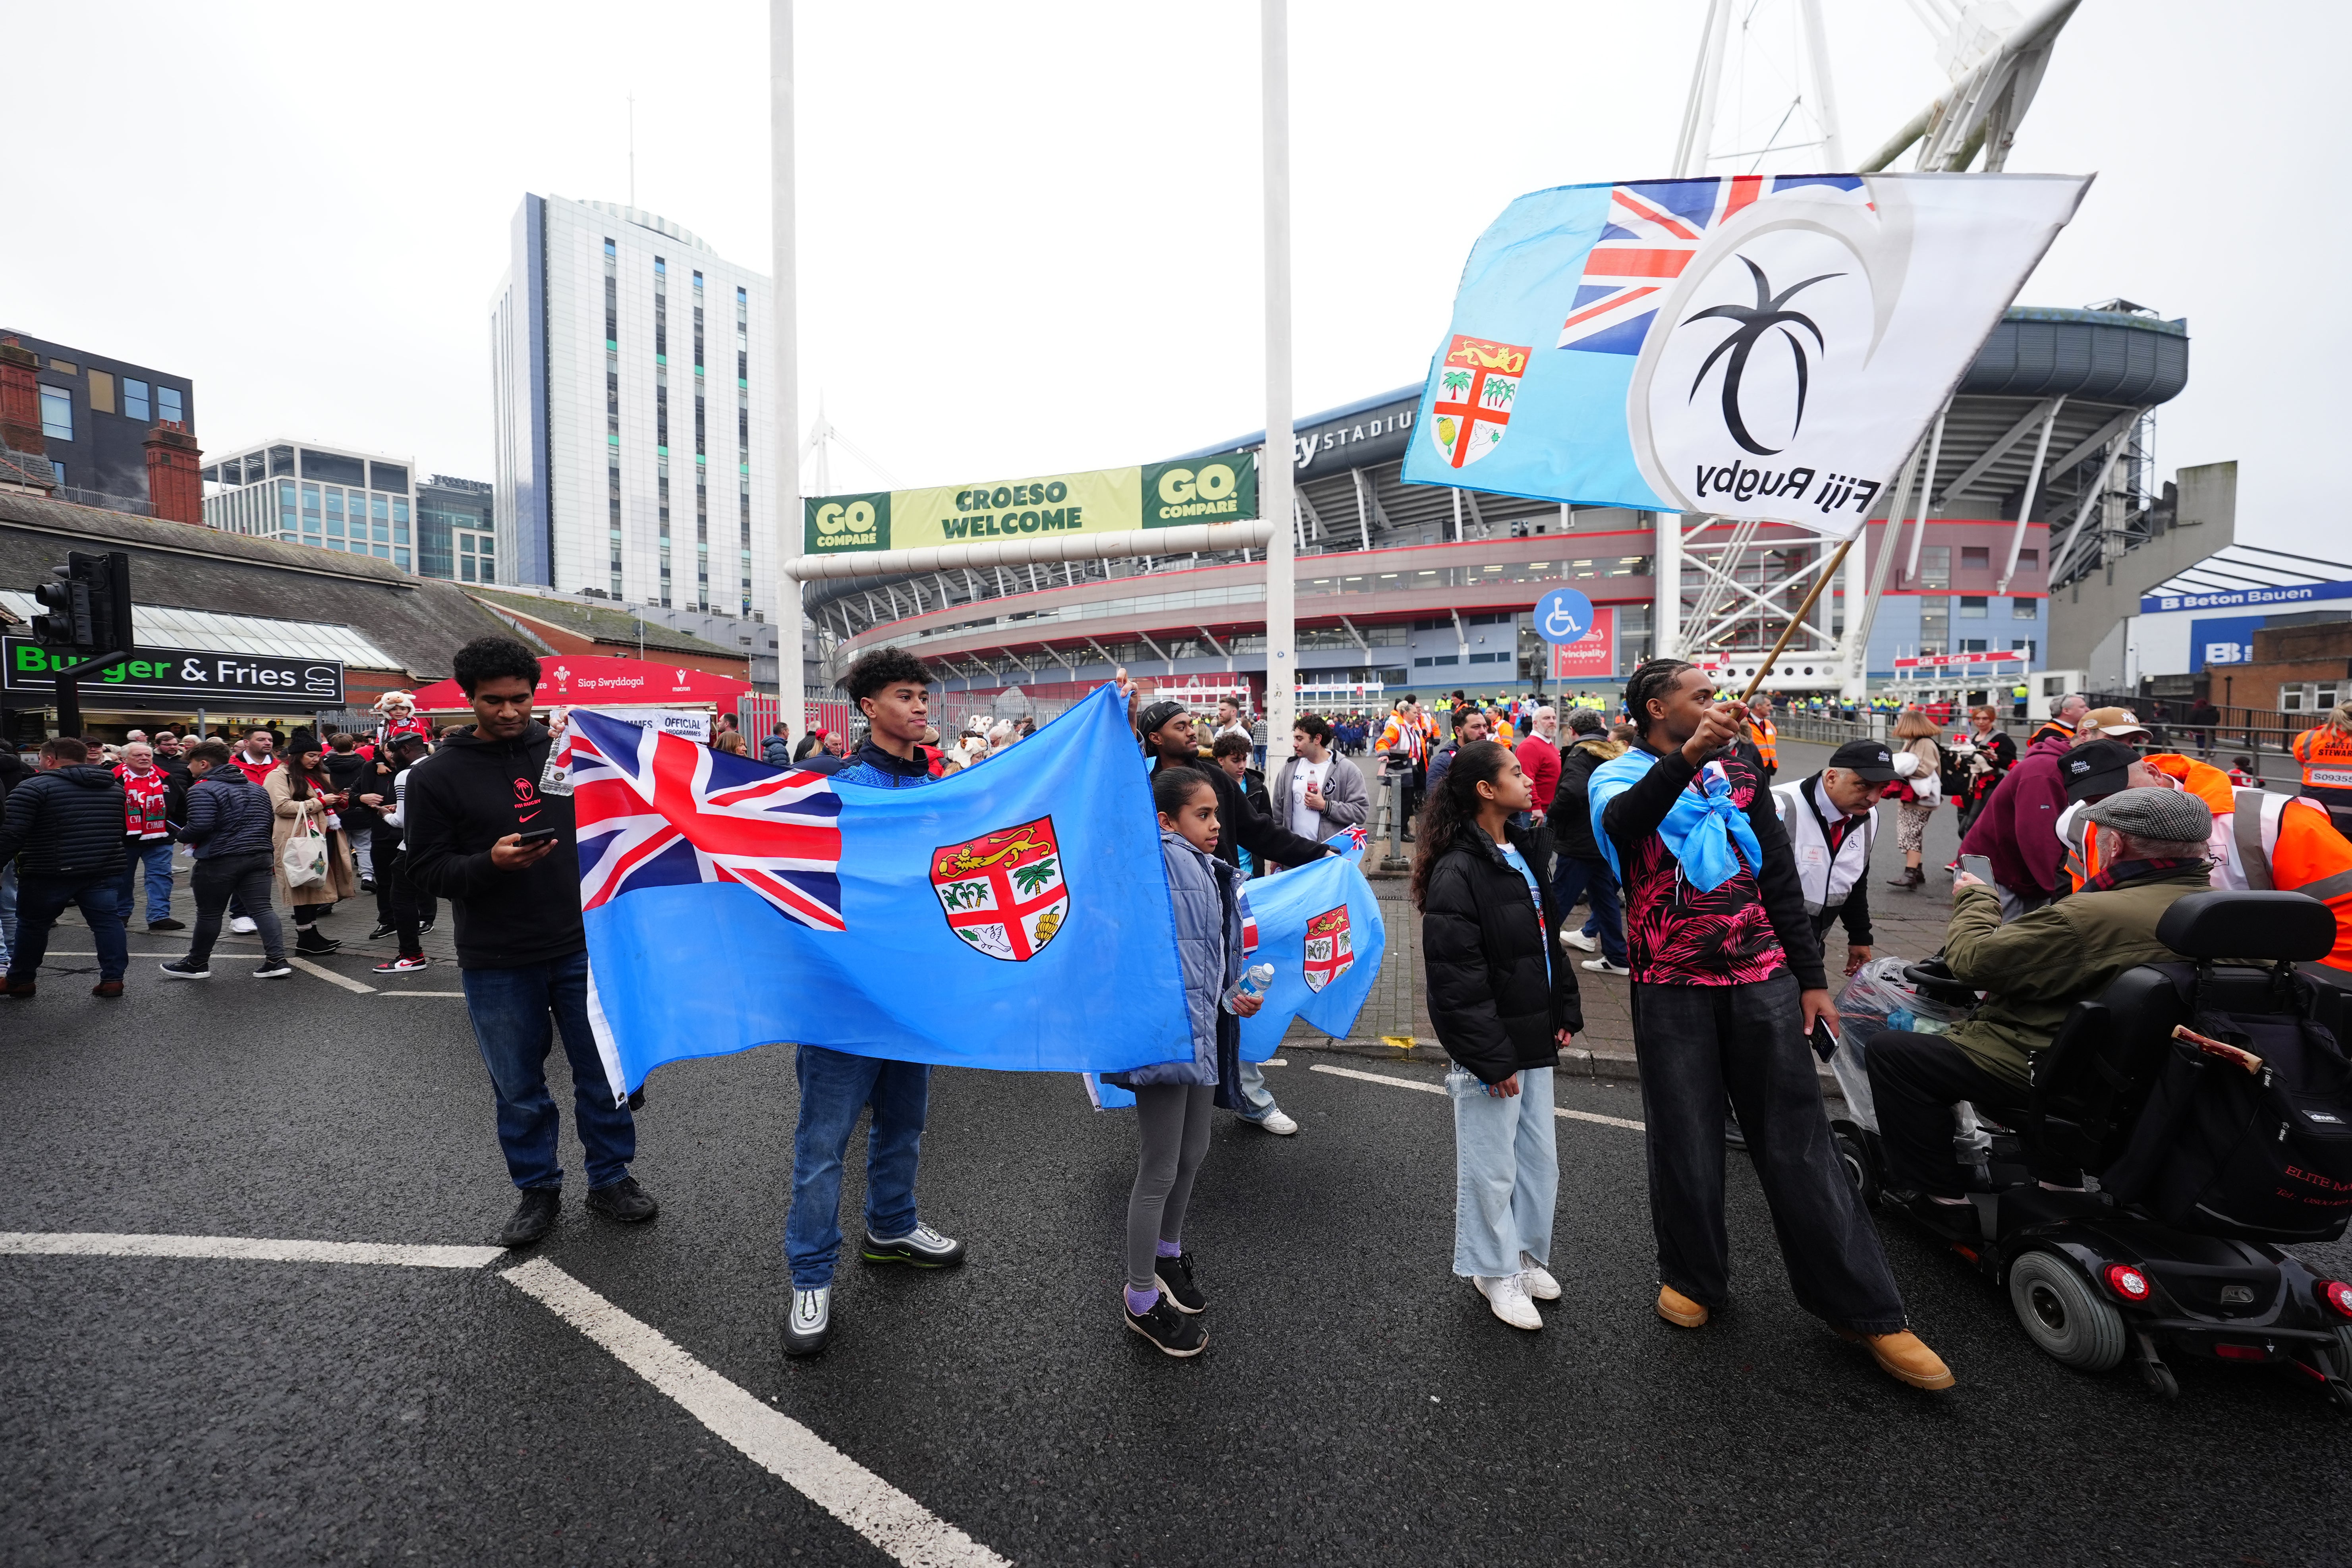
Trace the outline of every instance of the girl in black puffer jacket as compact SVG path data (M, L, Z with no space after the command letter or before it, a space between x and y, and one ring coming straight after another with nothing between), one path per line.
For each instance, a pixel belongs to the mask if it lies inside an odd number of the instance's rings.
M1500 1320L1525 1330L1542 1326L1531 1300L1557 1300L1560 1289L1547 1269L1558 1181L1552 1079L1556 1055L1583 1026L1573 970L1553 947L1560 916L1543 878L1544 837L1511 825L1512 815L1531 808L1529 784L1511 752L1493 742L1462 747L1443 779L1429 795L1417 822L1412 893L1421 911L1428 1008L1441 1044L1454 1064L1445 1079L1456 1128L1457 1203L1454 1271L1474 1282Z

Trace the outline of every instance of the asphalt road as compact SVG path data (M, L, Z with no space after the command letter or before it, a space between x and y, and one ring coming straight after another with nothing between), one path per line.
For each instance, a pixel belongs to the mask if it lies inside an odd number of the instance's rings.
M1187 1231L1212 1300L1210 1351L1192 1363L1162 1359L1121 1326L1117 1248L1135 1147L1127 1117L1090 1111L1075 1079L940 1071L920 1185L926 1218L971 1244L970 1267L940 1275L844 1266L830 1352L789 1363L777 1348L793 1086L785 1049L664 1068L641 1119L640 1178L666 1206L651 1226L618 1228L571 1206L539 1256L606 1304L589 1316L656 1373L650 1379L508 1277L520 1256L462 1266L0 1253L7 1377L0 1384L0 1563L883 1563L875 1536L952 1562L961 1537L1015 1563L1817 1562L2342 1564L2348 1424L2293 1375L2177 1360L2184 1397L2160 1405L2127 1374L2073 1374L2031 1348L2001 1296L1892 1215L1880 1220L1916 1328L1959 1375L1947 1395L1902 1388L1793 1306L1751 1174L1732 1163L1736 1307L1696 1334L1657 1321L1640 1134L1590 1120L1561 1121L1562 1194L1553 1266L1566 1291L1538 1335L1507 1330L1450 1273L1451 1127L1433 1068L1293 1050L1269 1076L1303 1132L1283 1141L1221 1117ZM311 973L262 984L229 964L205 984L165 984L144 959L121 1003L89 998L85 932L66 930L38 999L0 1013L0 1230L485 1246L510 1207L481 1068L446 967L357 994ZM910 1537L867 1513L863 1535L688 1411L693 1403L784 1469L831 1444L919 1518ZM1638 1121L1635 1088L1563 1085L1563 1106ZM360 955L324 967L375 985ZM357 937L368 922L355 908L329 921Z

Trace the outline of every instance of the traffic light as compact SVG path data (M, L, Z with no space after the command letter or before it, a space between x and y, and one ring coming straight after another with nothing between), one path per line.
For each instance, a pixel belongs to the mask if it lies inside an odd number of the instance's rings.
M93 656L131 653L134 647L130 567L127 553L116 552L94 555L71 552L69 562L78 576L86 565L89 573L89 613L94 638Z
M45 648L69 649L85 658L128 652L134 647L128 556L122 552L95 553L71 552L67 567L52 568L52 574L64 581L37 585L34 597L50 612L33 618L33 638Z
M68 568L51 568L53 574L66 581L37 584L33 596L50 612L32 618L33 637L42 647L70 650L82 656L90 653L95 639L89 583L73 575ZM71 557L77 563L88 558L77 552Z

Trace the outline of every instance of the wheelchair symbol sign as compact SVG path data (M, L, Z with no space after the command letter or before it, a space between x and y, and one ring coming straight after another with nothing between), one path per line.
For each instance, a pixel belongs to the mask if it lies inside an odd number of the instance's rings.
M1561 587L1550 591L1538 600L1534 611L1535 628L1546 642L1557 645L1574 644L1591 632L1594 623L1593 607L1585 595L1572 588Z

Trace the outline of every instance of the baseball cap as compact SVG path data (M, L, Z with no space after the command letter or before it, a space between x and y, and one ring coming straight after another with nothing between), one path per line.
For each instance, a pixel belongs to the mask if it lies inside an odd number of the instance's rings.
M2150 733L2132 711L2124 708L2110 707L2090 710L2077 723L2076 735L2134 736L2146 740Z
M1888 746L1877 742L1859 740L1849 742L1840 746L1831 758L1828 765L1850 772L1870 783L1887 783L1898 776Z
M2137 756L2131 747L2119 741L2102 738L2082 743L2070 750L2059 763L2070 801L2080 801L2116 794L2129 788L2128 769Z

